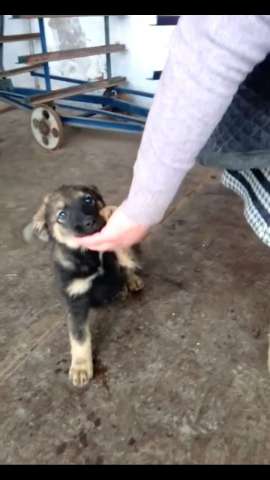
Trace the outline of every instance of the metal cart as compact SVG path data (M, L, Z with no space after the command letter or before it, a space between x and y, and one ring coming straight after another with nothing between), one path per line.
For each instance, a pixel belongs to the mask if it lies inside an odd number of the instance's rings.
M0 100L7 104L20 109L29 111L31 115L31 127L34 137L40 146L48 150L55 150L62 145L64 136L64 125L75 127L131 133L138 133L143 132L149 109L121 99L122 95L130 95L152 99L154 94L125 88L125 77L112 77L111 54L125 51L125 44L110 44L110 16L104 16L104 23L106 44L102 46L52 52L48 52L45 29L44 18L49 17L75 17L70 15L13 15L11 21L18 19L30 20L34 18L38 19L39 32L19 35L4 36L4 15L0 15ZM66 59L92 56L106 54L107 78L94 82L87 82L75 79L52 75L50 71L50 61L58 61ZM40 39L42 52L43 53L19 57L17 62L25 66L10 70L4 70L3 61L3 45L8 42L31 40ZM13 86L10 77L28 72L33 76L44 79L46 89L22 88ZM69 87L52 90L52 80L62 81L73 85ZM88 93L102 91L101 95Z

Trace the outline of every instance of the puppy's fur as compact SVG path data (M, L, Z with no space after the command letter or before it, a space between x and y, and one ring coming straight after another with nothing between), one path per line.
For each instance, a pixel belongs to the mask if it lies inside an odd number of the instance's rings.
M144 287L141 279L136 273L138 266L132 251L122 251L102 254L82 249L77 246L76 237L94 234L102 229L114 211L116 207L106 207L104 200L96 187L72 186L64 186L45 197L31 224L24 230L25 240L30 241L34 234L43 241L51 242L54 263L61 290L67 304L69 312L68 322L72 361L70 371L70 378L74 385L80 387L85 386L93 376L93 367L90 326L88 322L89 310L109 304L118 297L124 295L129 291L140 291Z

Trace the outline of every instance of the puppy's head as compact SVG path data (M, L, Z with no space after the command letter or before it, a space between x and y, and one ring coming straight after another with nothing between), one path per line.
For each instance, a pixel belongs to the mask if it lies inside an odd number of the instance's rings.
M96 187L72 186L64 186L45 197L41 206L34 217L30 228L35 235L40 239L44 241L53 240L71 249L77 249L76 237L91 235L98 232L104 227L105 223L104 219L100 213L105 206L104 200Z

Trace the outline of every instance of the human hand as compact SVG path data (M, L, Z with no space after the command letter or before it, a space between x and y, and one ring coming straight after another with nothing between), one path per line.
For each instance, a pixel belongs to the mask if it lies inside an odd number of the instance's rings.
M79 246L95 251L103 252L110 251L116 251L120 249L125 249L140 243L147 235L149 233L150 227L138 224L129 219L121 210L121 208L114 212L104 229L100 233L90 236L77 239Z

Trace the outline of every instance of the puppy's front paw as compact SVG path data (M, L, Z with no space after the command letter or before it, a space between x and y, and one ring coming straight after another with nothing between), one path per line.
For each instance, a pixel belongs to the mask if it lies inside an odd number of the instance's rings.
M128 287L129 291L134 293L142 291L144 288L144 283L142 279L138 275L134 274L128 276Z
M107 223L113 214L117 209L117 207L115 206L105 206L100 212L100 214L103 218Z
M83 363L76 365L72 365L69 373L69 377L74 386L77 387L81 388L87 386L90 381L93 377L93 367L89 364L91 363Z
M119 299L122 301L128 300L127 299L129 295L129 290L127 286L124 286L119 295Z

